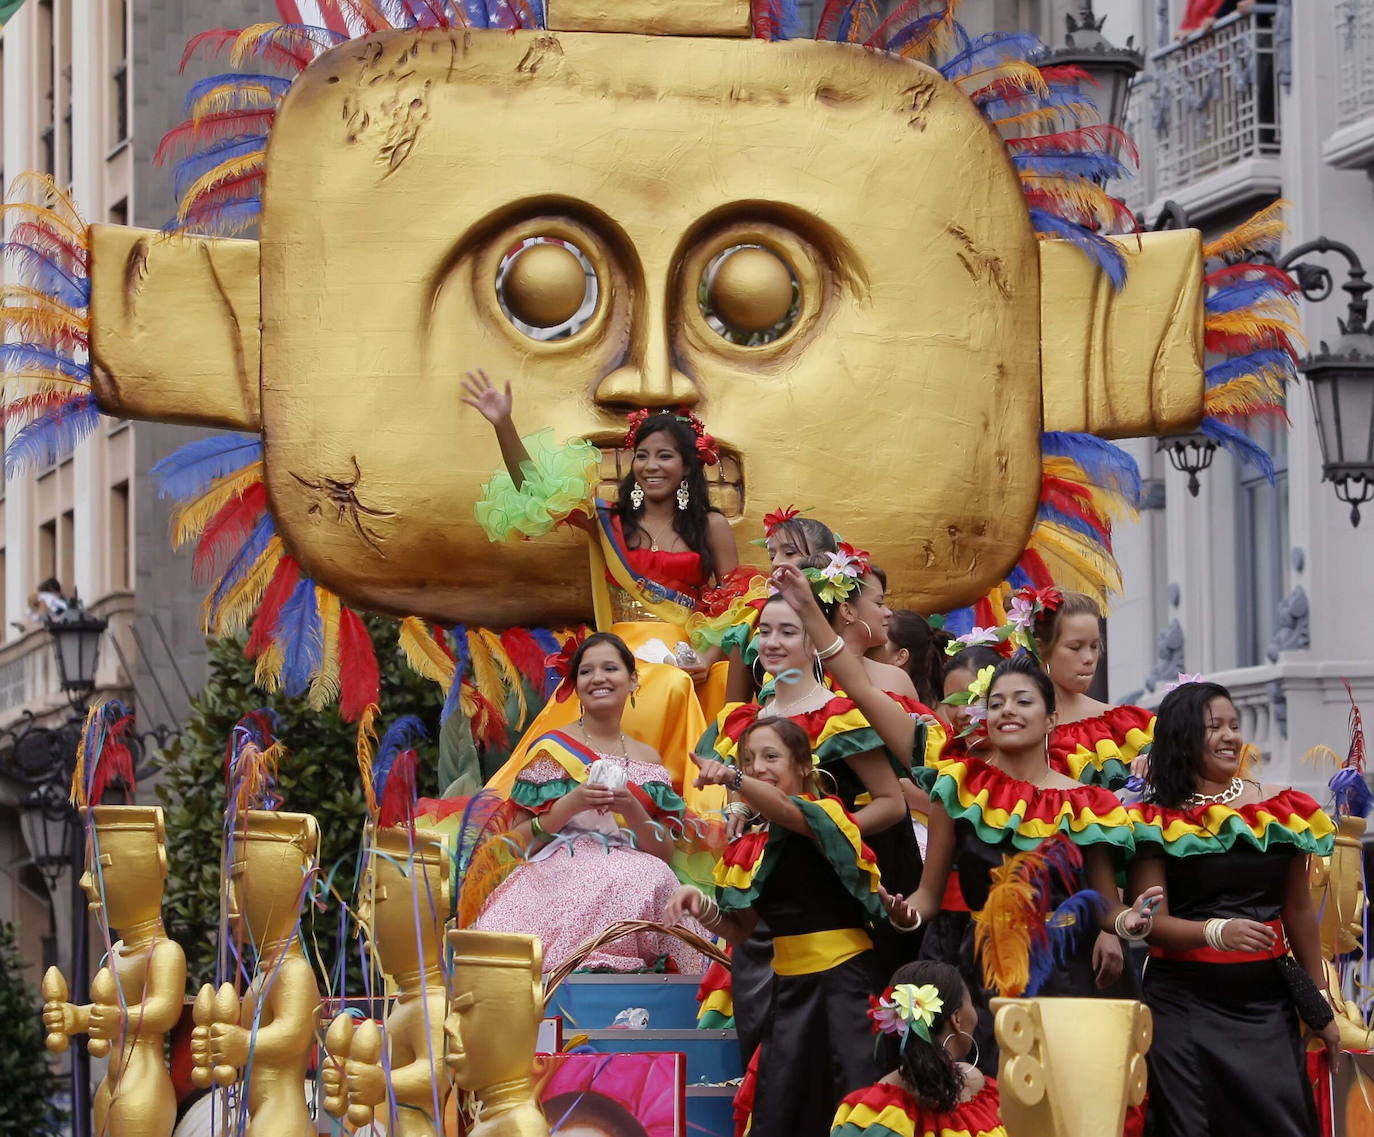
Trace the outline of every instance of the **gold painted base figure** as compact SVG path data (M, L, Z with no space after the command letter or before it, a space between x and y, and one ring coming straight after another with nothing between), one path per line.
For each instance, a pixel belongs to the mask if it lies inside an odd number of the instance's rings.
M49 1051L66 1050L70 1036L86 1032L93 1057L109 1056L108 1070L93 1099L93 1118L95 1137L170 1137L176 1120L176 1096L164 1059L165 1037L180 1017L186 981L186 960L180 945L167 938L160 915L167 869L163 815L160 807L94 806L94 833L87 847L87 869L80 882L99 921L120 936L107 963L92 980L89 1005L69 1003L66 980L56 968L50 968L43 980L44 1016Z
M389 828L376 831L359 894L358 921L371 929L381 969L395 984L397 995L385 1021L390 1073L381 1063L381 1043L370 1019L357 1026L348 1014L337 1015L326 1034L326 1047L332 1060L322 1070L325 1110L357 1127L376 1118L396 1137L438 1137L451 1084L445 1061L444 1024L449 999L441 963L444 925L450 908L449 866L440 835L429 831Z
M543 1018L542 949L537 937L460 929L447 934L453 953L452 999L444 1030L448 1049L446 1060L456 1087L474 1093L478 1104L477 1121L468 1131L468 1137L549 1137L548 1123L534 1096L533 1059L539 1025Z
M230 883L230 928L259 956L254 978L240 1004L233 999L232 990L201 988L192 1040L193 1078L200 1085L246 1082L247 1137L300 1137L317 1132L307 1110L304 1086L314 1043L320 1001L316 979L295 931L307 876L313 869L318 847L318 826L309 815L249 810L235 836L239 857L232 866Z

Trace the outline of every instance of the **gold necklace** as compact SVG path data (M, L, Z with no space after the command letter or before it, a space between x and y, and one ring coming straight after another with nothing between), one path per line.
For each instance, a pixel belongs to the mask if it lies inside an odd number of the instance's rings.
M583 719L579 717L578 722L579 730L586 745L597 753L610 757L617 757L617 755L608 754L592 741L586 729ZM619 740L621 752L618 756L628 767L628 746L623 729L619 735Z
M815 694L823 689L820 684L816 684L806 696L785 702L781 701L777 696L776 691L769 703L766 713L779 717L790 717L794 714L805 712L787 708L796 708L814 698Z

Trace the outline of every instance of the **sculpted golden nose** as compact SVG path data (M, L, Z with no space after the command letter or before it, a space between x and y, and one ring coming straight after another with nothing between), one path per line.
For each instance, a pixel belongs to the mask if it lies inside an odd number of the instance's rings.
M618 408L626 406L657 408L697 405L701 396L692 380L674 366L668 331L667 313L662 297L653 297L644 306L632 332L629 355L625 362L602 378L596 389L594 397L598 403Z

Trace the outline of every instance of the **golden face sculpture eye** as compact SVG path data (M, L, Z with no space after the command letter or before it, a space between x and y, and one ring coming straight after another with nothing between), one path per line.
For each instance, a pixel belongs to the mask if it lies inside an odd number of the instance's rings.
M518 247L501 259L497 272L496 289L503 312L525 334L536 340L555 340L576 334L590 319L596 309L599 291L595 268L581 251L562 238L526 238Z
M707 323L721 335L732 342L749 346L770 343L784 335L794 323L801 306L801 288L793 269L780 255L760 245L738 245L722 251L708 264L699 293L699 304Z

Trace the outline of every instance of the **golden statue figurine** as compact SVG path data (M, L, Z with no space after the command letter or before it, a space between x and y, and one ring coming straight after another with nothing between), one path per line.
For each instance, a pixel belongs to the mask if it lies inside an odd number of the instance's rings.
M1085 998L993 998L994 1027L1000 1050L998 1082L1002 1120L1010 1137L1101 1137L1122 1132L1127 1108L1141 1106L1147 1090L1147 1053L1153 1036L1151 1011L1137 1001Z
M534 1095L533 1060L539 1026L543 1016L542 950L536 937L469 930L449 931L448 943L454 957L450 1009L445 1023L446 1061L456 1087L476 1096L477 1120L467 1131L469 1137L549 1137L549 1125Z
M380 968L395 987L394 1003L386 1018L385 1036L390 1060L384 1069L379 1052L367 1058L368 1040L364 1033L361 1046L349 1014L337 1015L325 1036L330 1060L322 1068L326 1110L356 1125L374 1116L400 1137L435 1137L442 1132L443 1111L450 1092L450 1076L444 1061L444 1025L449 1000L442 964L444 928L451 907L450 862L440 834L398 826L369 828L368 857L360 887L357 920L370 934Z
M229 989L202 988L197 1024L192 1037L193 1075L198 1084L246 1082L247 1137L299 1137L316 1132L307 1107L304 1087L315 1042L320 1000L315 974L302 949L297 926L308 879L315 866L319 840L317 823L311 815L263 810L243 810L233 830L234 858L227 883L230 931L257 955L253 980L240 1002Z
M85 1032L92 1056L109 1056L109 1065L92 1101L95 1137L170 1137L176 1120L176 1095L164 1057L166 1036L180 1018L186 984L186 963L183 949L164 932L161 911L168 866L163 813L159 807L95 805L82 810L88 821L87 868L80 881L95 917L117 937L107 961L91 982L91 1004L69 1003L66 980L56 968L49 968L42 983L48 1050L66 1050L70 1036Z
M1362 861L1362 838L1367 824L1363 816L1347 815L1339 819L1334 849L1330 857L1312 857L1310 861L1310 880L1314 905L1320 916L1321 945L1328 992L1340 1031L1342 1049L1361 1051L1369 1049L1374 1038L1357 1005L1343 997L1336 959L1361 947L1365 903Z

